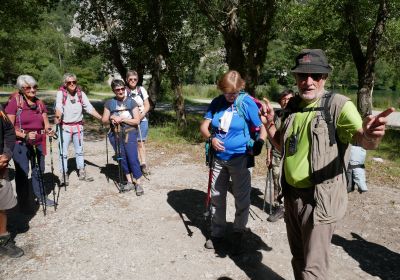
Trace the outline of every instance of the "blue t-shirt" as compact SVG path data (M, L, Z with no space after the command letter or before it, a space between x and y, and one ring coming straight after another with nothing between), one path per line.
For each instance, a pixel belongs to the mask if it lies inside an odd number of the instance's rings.
M255 102L249 96L245 96L241 104L243 117L240 116L237 110L235 103L228 103L223 94L213 99L204 117L206 119L211 120L213 135L224 143L225 151L216 151L216 157L223 160L228 160L234 157L242 155L246 153L246 148L247 144L250 139L250 135L249 130L250 126L260 127L262 124L258 114L258 108ZM220 129L220 118L224 115L225 111L234 113L227 133Z

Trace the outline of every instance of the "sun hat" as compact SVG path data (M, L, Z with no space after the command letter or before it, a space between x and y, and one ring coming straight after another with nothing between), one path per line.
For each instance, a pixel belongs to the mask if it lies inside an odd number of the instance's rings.
M330 73L332 70L332 66L328 62L327 58L323 50L319 49L303 49L296 58L296 65L290 70L294 73Z

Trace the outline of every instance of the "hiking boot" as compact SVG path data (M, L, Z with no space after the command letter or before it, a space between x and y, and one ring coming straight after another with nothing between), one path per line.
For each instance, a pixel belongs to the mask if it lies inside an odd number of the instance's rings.
M11 239L11 238L10 234L8 234L4 236L0 236L0 254L9 256L9 257L13 258L17 258L22 256L23 254L24 256L24 251L20 248L15 245L15 241Z
M146 176L150 175L150 172L146 165L147 164L143 164L140 166L142 174Z
M275 210L275 212L274 213L270 215L267 219L267 221L271 222L275 222L284 217L284 207L280 206Z
M207 239L204 245L205 248L208 249L215 249L220 248L223 242L223 238L221 237L212 237L208 239Z
M55 205L56 203L52 200L46 197L45 200L41 199L38 199L37 201L39 205L43 205L44 204L49 207L51 207Z
M139 196L140 196L144 194L144 190L142 186L138 184L137 183L135 187L136 195Z
M90 182L95 180L94 179L94 178L88 175L86 171L84 170L86 169L79 169L79 180L84 181Z
M127 184L121 184L121 191L123 192L127 192L133 190L135 190L135 185L129 182L125 183Z
M60 186L68 186L69 184L69 175L67 174L65 174L65 182L64 181L64 176L62 175L61 174L60 182Z

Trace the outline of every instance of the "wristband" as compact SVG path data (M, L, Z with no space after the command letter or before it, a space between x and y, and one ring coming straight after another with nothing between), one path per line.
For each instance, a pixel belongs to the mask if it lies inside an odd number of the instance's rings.
M375 142L375 139L373 138L368 137L366 133L366 131L363 132L363 137L366 141L372 143L370 142Z

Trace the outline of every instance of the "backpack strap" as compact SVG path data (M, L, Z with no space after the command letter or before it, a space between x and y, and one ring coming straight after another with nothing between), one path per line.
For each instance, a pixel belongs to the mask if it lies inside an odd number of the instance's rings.
M332 118L330 111L332 100L334 93L328 92L323 97L323 99L321 103L323 102L323 106L324 110L323 111L325 120L328 126L328 130L330 143L330 146L336 144L336 130L335 123Z
M244 99L248 94L242 91L241 91L238 96L235 100L234 103L239 116L244 119L244 129L243 127L244 136L246 136L246 131L248 131L250 133L248 124L247 123L244 113L244 105L243 101Z
M62 101L62 106L65 106L67 98L68 98L68 93L65 87L66 86L62 86L58 89L61 90L63 94ZM83 106L82 92L80 87L77 87L76 92L78 96L78 102Z
M139 96L140 96L144 103L144 98L141 90L141 86L137 86L137 92Z
M131 112L133 108L133 99L131 98L126 98L126 99L123 103L125 104L127 108L126 109L118 110L117 109L117 104L118 104L116 99L114 98L112 98L111 101L110 112L111 114L114 113L126 111L128 111L133 118L132 113L133 112Z
M302 112L321 111L324 119L327 124L328 128L328 133L329 137L330 145L331 146L337 143L336 138L336 125L334 121L331 116L330 109L332 102L332 98L335 94L331 92L327 92L322 96L321 101L321 106L311 108L295 109L291 108L287 109L284 110L283 114L290 114L298 112Z

